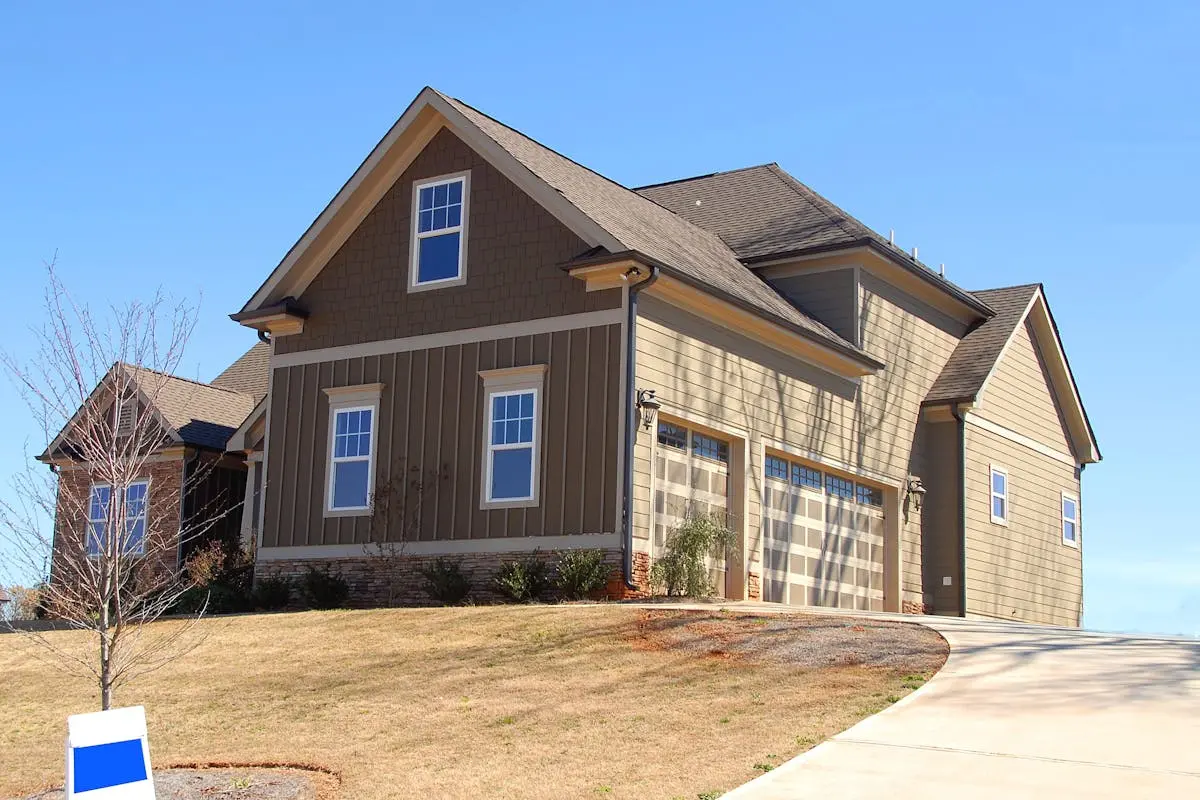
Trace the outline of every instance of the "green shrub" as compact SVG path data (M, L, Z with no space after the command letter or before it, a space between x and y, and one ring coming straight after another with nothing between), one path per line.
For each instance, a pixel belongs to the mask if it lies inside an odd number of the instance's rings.
M254 608L269 611L276 610L286 607L290 601L292 589L291 581L283 576L269 576L258 581L253 590Z
M319 569L313 567L309 567L302 580L301 588L302 596L306 605L311 608L318 609L332 609L345 607L349 592L348 584L341 576L331 572L327 567Z
M607 583L611 567L605 562L605 553L598 549L585 549L583 550L570 550L559 554L556 567L557 575L555 583L565 599L572 600L584 599L595 591L604 587Z
M539 599L551 585L547 563L538 558L538 552L536 549L530 556L520 560L502 562L493 580L496 590L506 597L518 602L525 602Z
M650 578L653 586L671 596L706 597L715 593L706 563L707 555L722 559L730 547L736 544L736 535L725 523L723 515L708 512L708 514L688 514L681 523L668 534L665 544L665 554L652 565Z
M469 596L472 586L470 580L463 574L460 560L443 557L439 557L421 570L424 581L424 589L431 599L444 605L455 605L463 602Z

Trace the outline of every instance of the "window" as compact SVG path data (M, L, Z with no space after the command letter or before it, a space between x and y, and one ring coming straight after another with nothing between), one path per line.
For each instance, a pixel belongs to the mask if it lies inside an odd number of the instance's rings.
M377 438L379 400L383 384L376 384L324 388L330 404L329 429L329 443L325 516L350 516L367 515L371 511Z
M1063 543L1072 546L1077 547L1079 543L1079 503L1077 497L1063 492L1062 497L1062 529Z
M541 398L546 365L529 366L480 372L484 382L486 401L486 418L484 422L484 463L481 508L529 507L538 505L539 483Z
M700 457L727 463L729 458L728 446L726 442L692 431L692 444L693 454Z
M799 486L805 486L815 489L821 489L822 485L822 473L818 470L812 469L800 464L792 464L792 484Z
M148 481L131 482L124 492L124 534L120 543L123 555L144 555L148 488ZM88 556L98 557L108 545L108 535L113 519L113 490L109 485L98 484L92 486L90 491L88 525L86 542Z
M857 502L863 504L878 507L882 507L883 503L883 494L882 490L872 486L856 483L855 485Z
M462 284L464 277L466 223L469 194L469 173L464 173L414 184L412 255L410 289Z
M1007 470L992 465L990 473L991 521L998 524L1007 524L1009 507L1009 487Z
M844 499L853 499L855 495L854 484L852 481L832 475L826 475L826 489L829 494Z
M683 450L687 450L688 434L687 429L677 425L667 422L659 422L658 427L658 440L659 444Z
M767 455L765 463L765 472L767 477L774 478L787 481L789 472L788 462L783 459L773 456Z

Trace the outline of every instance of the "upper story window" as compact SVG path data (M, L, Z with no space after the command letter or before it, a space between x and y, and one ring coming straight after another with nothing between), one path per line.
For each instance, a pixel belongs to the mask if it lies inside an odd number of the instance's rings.
M997 466L992 466L990 470L990 506L991 522L999 524L1007 524L1009 511L1009 480L1007 471Z
M125 504L123 508L113 505L114 491L111 486L104 484L93 484L90 489L88 523L86 542L88 556L99 557L109 545L109 537L115 525L123 525L124 533L119 543L122 555L144 555L147 508L148 481L136 481L129 484L124 491L122 500L120 491L116 492L116 502Z
M540 462L541 397L546 365L533 365L526 367L482 371L486 401L486 417L484 421L484 463L481 508L529 507L538 505Z
M1077 547L1079 543L1079 503L1078 498L1063 491L1062 496L1062 534L1064 544Z
M370 513L373 492L375 455L377 447L378 412L382 383L368 385L330 388L324 390L330 401L330 430L325 515L330 516L363 515Z
M417 290L462 284L465 280L466 239L469 195L469 172L414 183L410 277L409 290Z

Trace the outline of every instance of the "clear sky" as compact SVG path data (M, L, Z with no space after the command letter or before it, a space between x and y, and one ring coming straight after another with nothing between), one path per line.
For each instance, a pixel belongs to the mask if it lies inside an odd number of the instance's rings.
M187 375L211 378L255 340L229 320L425 84L461 98L627 186L773 161L907 248L970 289L1043 281L1105 458L1084 475L1085 621L1089 627L1200 634L1200 516L1182 500L1194 496L1200 386L1195 301L1200 295L1200 5L1191 2L1117 3L593 3L578 11L566 3L339 3L8 3L0 11L0 276L7 309L0 317L0 346L21 356L29 348L28 326L39 322L43 262L57 252L60 272L78 296L100 304L149 294L159 284L174 294L202 298L202 317L187 358ZM33 429L11 385L0 384L0 476L15 472Z

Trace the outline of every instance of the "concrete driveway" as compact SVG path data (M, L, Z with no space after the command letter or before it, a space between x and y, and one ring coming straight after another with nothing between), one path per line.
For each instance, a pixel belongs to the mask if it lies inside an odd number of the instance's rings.
M934 679L904 700L759 778L723 796L727 800L773 800L785 798L927 798L946 791L950 797L992 798L1061 797L1099 798L1200 797L1200 641L1071 631L1049 627L931 617L918 620L940 632L950 644L950 659Z

